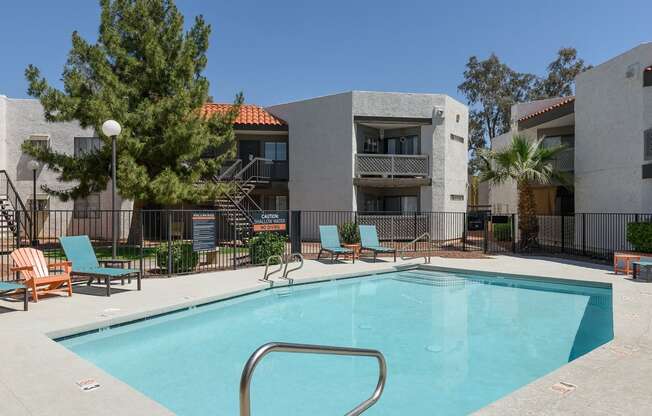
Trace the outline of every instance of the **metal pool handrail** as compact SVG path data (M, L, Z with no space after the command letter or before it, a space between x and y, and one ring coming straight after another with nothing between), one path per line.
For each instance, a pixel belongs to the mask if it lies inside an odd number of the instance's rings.
M269 280L269 278L272 274L280 272L283 268L284 263L283 258L279 255L271 255L273 256L269 256L266 262L266 265L263 279L258 279L263 282L270 283L271 286L273 286L274 282ZM268 268L269 270L270 262L274 259L278 259L279 261L279 268L268 273Z
M429 264L431 261L430 251L431 245L431 237L429 233L425 232L418 237L399 248L398 252L402 254L400 256L402 260L406 260L410 258L403 255L406 248L412 244L414 244L419 241L424 239L424 237L427 237L426 241L428 242L429 249L425 252L423 256L426 264Z
M293 279L289 279L288 276L291 272L294 272L300 270L304 265L304 258L302 254L297 252L298 253L292 253L286 260L282 277L290 282L291 285ZM288 270L288 265L294 258L298 258L300 262L300 264L296 267Z
M379 368L379 374L377 386L371 396L346 414L346 416L356 416L361 414L376 403L381 396L386 382L387 374L387 370L385 358L379 350L319 345L300 344L277 342L271 342L263 345L256 350L250 357L246 363L242 373L240 384L240 416L251 416L250 393L250 384L253 373L259 362L268 354L274 352L332 355L373 357L377 359Z

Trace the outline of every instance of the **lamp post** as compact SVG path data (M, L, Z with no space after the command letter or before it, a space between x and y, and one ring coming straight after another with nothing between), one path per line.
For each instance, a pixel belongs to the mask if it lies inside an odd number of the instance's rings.
M112 161L111 165L112 173L112 248L112 258L117 258L117 236L118 232L117 230L116 207L116 176L117 142L117 137L121 132L121 126L116 120L108 120L103 123L101 128L104 135L112 138Z
M28 164L30 169L33 174L33 189L31 209L31 245L34 246L38 245L37 233L36 220L36 205L37 203L36 192L37 172L40 168L40 163L35 160L31 160Z

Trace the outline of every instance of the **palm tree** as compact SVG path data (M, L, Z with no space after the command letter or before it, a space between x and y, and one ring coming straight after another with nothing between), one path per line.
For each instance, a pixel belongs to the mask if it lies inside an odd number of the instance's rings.
M516 183L518 195L518 227L520 234L520 245L522 249L536 245L539 228L536 216L536 206L533 189L533 185L549 184L554 181L564 184L568 182L564 174L556 170L555 164L556 156L567 147L561 145L550 147L542 147L542 139L530 140L523 136L515 135L509 146L500 150L485 150L479 153L481 161L480 180L496 184L502 184L511 180Z

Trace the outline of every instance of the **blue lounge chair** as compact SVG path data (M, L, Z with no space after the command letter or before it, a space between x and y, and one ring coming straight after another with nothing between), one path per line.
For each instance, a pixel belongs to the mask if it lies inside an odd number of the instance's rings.
M394 257L394 262L396 262L396 249L388 247L381 246L378 236L376 226L374 225L359 225L359 231L361 242L361 249L363 250L372 251L374 256L374 262L376 262L378 252L379 253L393 253Z
M355 262L355 258L353 250L341 246L337 226L333 225L319 225L321 248L317 259L319 260L323 251L331 254L331 264L341 254L352 254L353 263Z
M633 279L637 279L637 268L640 273L643 269L647 269L649 274L649 271L652 267L652 257L649 257L641 256L639 261L633 261L632 264Z
M126 276L131 282L131 276L137 274L137 288L141 291L141 274L139 269L119 268L101 267L87 235L82 236L58 237L67 258L72 264L72 274L79 276L89 277L88 286L92 283L93 278L104 278L106 286L106 295L110 296L111 279L120 279L123 285ZM101 263L115 263L115 260L102 260Z
M0 295L12 295L22 293L23 301L23 307L24 311L28 311L28 290L26 286L22 284L18 283L8 282L0 282Z

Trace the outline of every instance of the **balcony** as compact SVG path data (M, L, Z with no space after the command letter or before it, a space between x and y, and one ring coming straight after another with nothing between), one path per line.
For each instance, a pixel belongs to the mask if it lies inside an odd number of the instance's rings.
M561 172L570 172L574 171L574 148L566 148L559 153L556 158L553 165L555 169Z
M429 158L427 155L405 155L383 154L355 154L355 174L354 183L357 185L375 187L406 187L430 185L431 181L430 179Z

